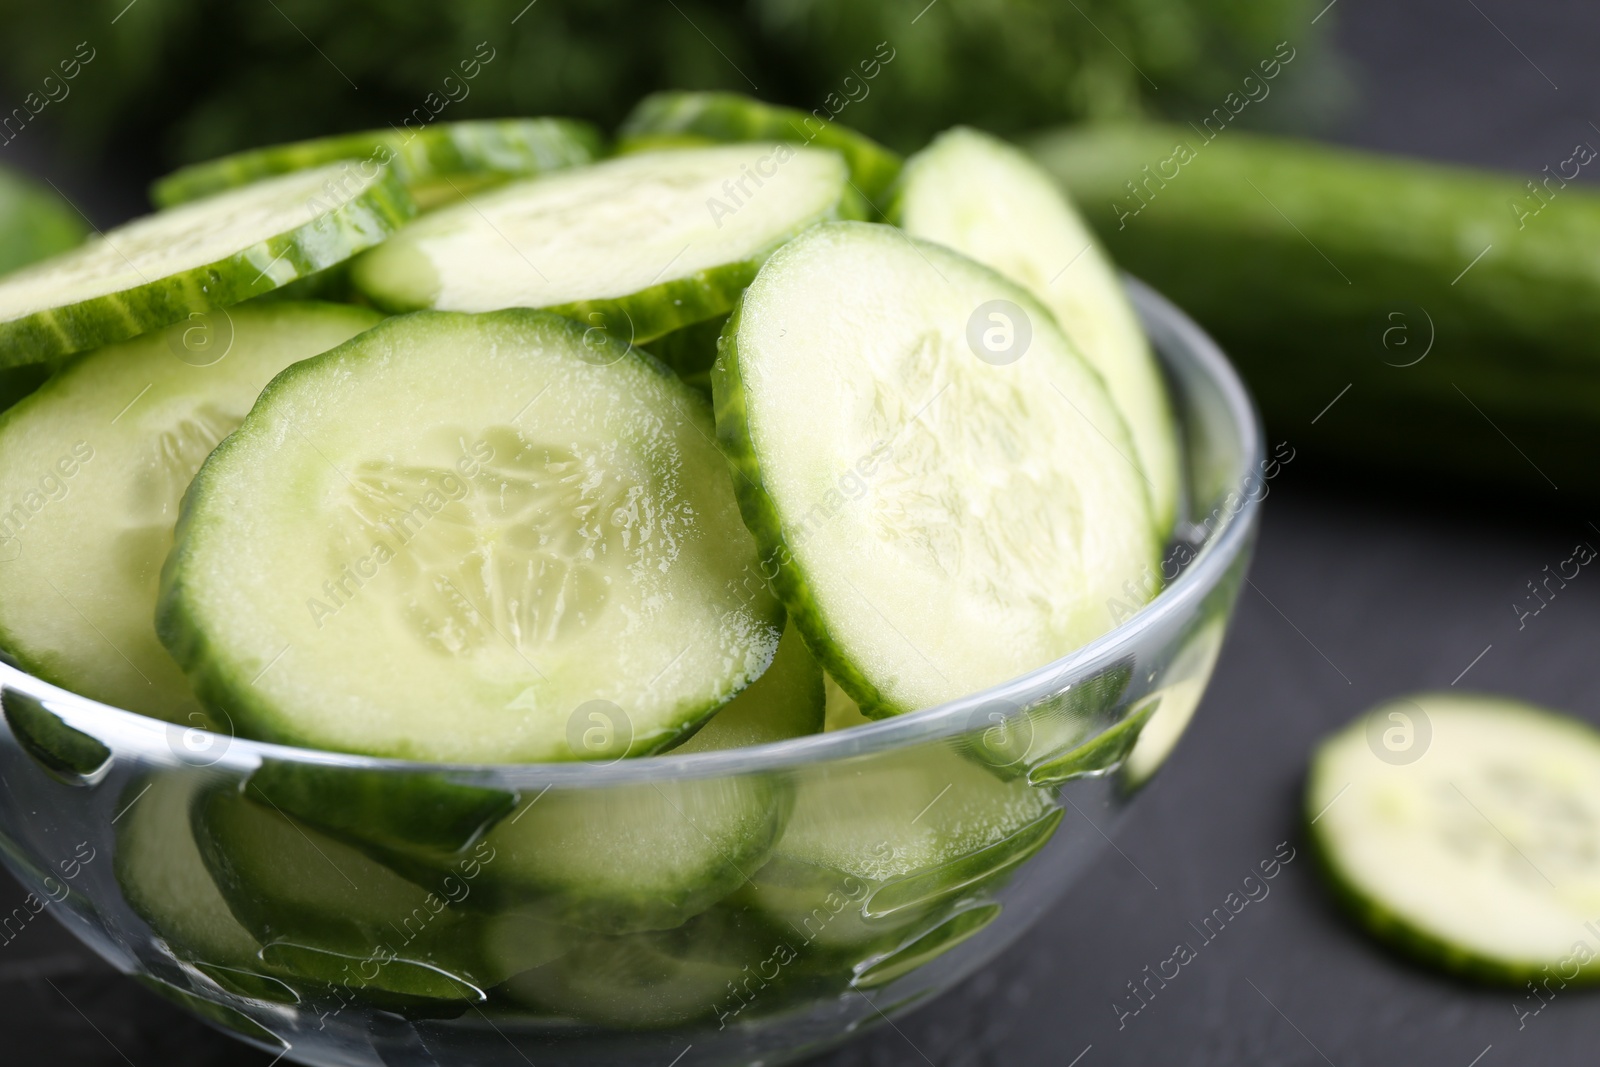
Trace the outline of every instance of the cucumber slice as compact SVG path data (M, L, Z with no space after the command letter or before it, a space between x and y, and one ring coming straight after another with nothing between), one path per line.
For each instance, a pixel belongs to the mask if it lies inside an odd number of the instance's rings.
M390 165L422 210L497 182L591 162L601 154L601 136L591 124L564 119L530 118L436 123L417 131L371 130L248 150L183 168L157 181L151 188L151 199L158 207L169 207L277 175L343 161L368 162L368 167Z
M1128 427L1134 455L1145 475L1158 535L1164 537L1174 522L1179 496L1179 467L1175 425L1159 368L1109 257L1054 180L1025 154L992 136L967 128L956 128L942 134L907 162L890 215L908 232L962 252L1023 286L1050 310L1065 333L1101 378Z
M56 193L8 170L0 170L0 275L39 260L66 251L81 242L88 229L82 217Z
M671 751L684 754L731 749L774 742L819 732L823 729L825 702L823 674L795 627L786 626L771 665L761 677L710 718L698 732Z
M892 951L945 920L951 903L1008 874L1047 843L1062 817L1048 794L1021 781L1003 781L941 744L867 760L819 766L804 773L797 785L793 811L771 860L741 894L754 908L770 917L775 926L830 954L846 953L851 963Z
M101 780L109 769L113 756L111 749L100 740L69 725L34 696L6 688L3 692L3 710L6 723L18 744L37 763L58 780L74 785L94 784Z
M1205 624L1190 638L1165 672L1167 682L1157 694L1161 703L1141 731L1121 770L1127 788L1134 789L1144 785L1164 763L1181 737L1201 700L1221 649L1226 627L1224 618L1217 618Z
M298 996L259 959L260 943L236 919L204 863L192 829L192 817L203 783L194 775L164 773L136 782L129 788L117 829L114 874L128 904L154 931L177 958L189 962L229 991L270 1000L293 1002Z
M737 93L669 91L652 94L636 105L619 130L619 148L625 152L672 144L785 141L838 151L850 168L850 180L867 200L877 205L898 176L903 162L898 155L862 134L809 112L766 103Z
M728 324L713 377L719 437L737 473L735 487L746 523L777 568L776 587L819 660L870 717L936 705L1042 666L1111 628L1106 602L1157 562L1157 546L1142 477L1130 460L1126 431L1102 385L1042 307L1022 289L958 254L883 226L847 222L819 225L787 245L767 262ZM997 298L1031 321L1031 341L1012 363L993 365L968 346L969 322Z
M494 762L612 758L654 751L693 727L767 668L777 644L782 610L764 590L744 591L735 584L757 562L753 541L740 523L705 401L656 364L548 312L512 310L494 314L422 313L382 323L363 336L279 375L242 425L208 460L189 490L174 552L165 569L158 629L201 693L255 736L315 747L425 760Z
M1600 980L1594 918L1600 905L1600 865L1594 860L1600 815L1600 735L1589 725L1502 697L1428 692L1382 705L1323 742L1313 756L1305 800L1312 841L1337 893L1359 922L1377 937L1427 963L1477 979L1517 984L1539 976L1558 976L1563 982Z
M122 340L190 318L193 313L237 303L334 265L381 241L414 212L413 202L395 177L385 170L365 179L334 166L279 177L130 222L78 248L0 279L0 367L32 363Z
M673 781L592 789L552 790L525 802L516 814L493 829L483 841L498 857L484 872L482 887L491 902L504 906L534 902L561 923L606 933L669 929L702 912L737 889L763 863L784 825L790 792L776 779L752 775L747 777Z
M552 308L620 341L642 344L673 330L727 312L771 250L812 223L853 211L844 163L835 153L778 145L743 145L655 152L621 158L520 183L419 219L353 266L354 283L378 306L398 311L426 308L477 312L516 307Z
M217 311L171 329L90 353L69 363L45 387L0 416L0 558L0 642L22 667L54 683L115 706L179 722L191 722L200 710L187 680L161 645L152 624L161 567L171 545L180 500L195 471L218 441L238 425L264 385L289 364L333 347L380 321L376 312L354 307L286 302Z

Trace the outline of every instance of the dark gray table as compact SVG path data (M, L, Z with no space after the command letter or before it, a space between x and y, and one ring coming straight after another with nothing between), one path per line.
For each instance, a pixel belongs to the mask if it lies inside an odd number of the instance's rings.
M1125 823L1115 854L1064 898L1028 937L948 997L819 1061L826 1064L1048 1065L1375 1064L1590 1064L1596 995L1566 992L1519 1031L1513 992L1466 987L1397 961L1349 929L1324 899L1303 850L1261 902L1251 905L1139 1014L1120 1021L1113 1006L1146 965L1153 966L1283 840L1298 846L1296 819L1305 755L1315 739L1385 696L1413 689L1459 684L1517 694L1600 721L1600 579L1580 577L1520 632L1511 605L1544 565L1565 558L1576 540L1597 537L1583 500L1458 492L1408 482L1402 453L1380 488L1305 457L1274 483L1255 567L1211 690L1178 752ZM1600 67L1593 59L1600 9L1568 0L1523 7L1506 0L1427 0L1402 7L1340 0L1308 34L1334 29L1350 56L1359 94L1344 132L1351 142L1416 154L1506 166L1533 175L1583 140L1599 140ZM51 923L37 923L0 951L0 1061L10 1065L156 1066L267 1063L118 977ZM1352 394L1325 417L1360 420L1361 398ZM22 892L0 874L0 912ZM1294 442L1297 427L1283 424L1272 436Z

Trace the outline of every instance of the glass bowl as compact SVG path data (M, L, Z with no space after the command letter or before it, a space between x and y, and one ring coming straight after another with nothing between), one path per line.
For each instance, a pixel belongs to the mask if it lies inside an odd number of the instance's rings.
M770 1064L806 1057L949 989L1011 942L1104 852L1118 818L1175 745L1206 685L1249 558L1260 504L1281 459L1266 460L1252 403L1224 357L1197 327L1153 291L1131 280L1132 295L1168 375L1187 459L1185 514L1163 560L1163 591L1140 610L1108 602L1115 629L1066 657L968 698L891 720L757 747L598 764L431 765L287 748L169 724L89 701L0 663L0 851L30 894L21 922L46 910L121 971L240 1039L305 1065ZM1131 598L1154 575L1129 576Z

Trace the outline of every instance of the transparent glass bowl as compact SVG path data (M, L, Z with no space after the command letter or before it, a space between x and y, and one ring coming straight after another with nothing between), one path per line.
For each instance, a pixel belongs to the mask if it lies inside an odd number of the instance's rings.
M592 765L427 765L294 749L186 729L94 703L0 663L0 844L6 864L31 892L26 911L51 913L114 966L230 1033L302 1064L771 1064L805 1057L949 988L1004 948L1102 854L1113 824L1177 742L1207 683L1248 559L1270 466L1249 397L1214 343L1163 298L1130 280L1136 304L1168 374L1186 452L1186 510L1166 556L1160 596L1090 645L1012 681L937 708L852 729L751 748Z

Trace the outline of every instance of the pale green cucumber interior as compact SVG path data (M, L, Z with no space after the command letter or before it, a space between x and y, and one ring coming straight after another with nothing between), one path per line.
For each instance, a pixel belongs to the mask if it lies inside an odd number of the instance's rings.
M316 224L320 227L303 235L313 248L320 238L339 245L349 242L340 232L335 210L384 180L382 169L364 179L347 162L273 178L140 218L89 240L80 247L0 279L0 322L145 286L154 281L205 266L254 250L250 265L271 278L286 270L285 281L293 277L293 267L274 263L275 252L265 250L262 242Z
M671 751L682 754L723 750L779 741L822 731L825 705L823 674L796 628L787 626L772 663L763 675L716 713L697 733Z
M906 163L897 204L897 219L909 233L960 251L1024 286L1046 306L1086 360L1099 373L1128 426L1135 456L1145 474L1158 530L1164 533L1174 521L1179 493L1178 451L1172 414L1157 363L1113 265L1087 225L1048 174L1019 150L978 131L959 127L944 134Z
M812 228L769 259L729 325L715 386L723 434L746 441L762 491L746 495L747 515L790 575L789 610L832 674L871 714L922 709L1041 667L1112 627L1107 602L1154 565L1157 549L1142 477L1131 459L1125 428L1102 385L1041 307L1019 287L962 256L883 226L832 222ZM1031 341L1019 358L999 366L978 357L967 338L973 313L994 299L1008 300L1030 321Z
M1594 943L1590 923L1600 912L1600 737L1587 725L1504 698L1454 693L1425 693L1383 704L1322 744L1313 761L1305 804L1312 831L1345 889L1392 926L1395 921L1442 943L1454 956L1535 974L1544 964L1570 966L1576 942Z
M215 311L159 332L92 352L67 364L50 382L0 417L0 624L4 645L29 671L97 700L174 721L195 722L199 707L185 678L157 638L154 623L160 572L170 547L181 499L195 473L216 444L239 424L264 386L287 365L336 346L382 317L368 309L324 304L276 303Z
M764 671L774 654L780 610L766 591L741 591L734 583L756 565L754 544L741 524L705 402L663 369L616 344L592 345L581 326L544 312L512 311L482 316L427 312L389 321L347 345L280 377L195 480L163 604L163 637L214 702L230 707L257 735L337 750L446 761L506 761L616 758L655 750L689 729Z
M509 307L547 307L627 296L652 287L754 259L809 222L833 215L847 189L845 163L835 153L758 144L641 153L517 183L415 220L355 264L355 280L362 289L387 306L483 311Z

